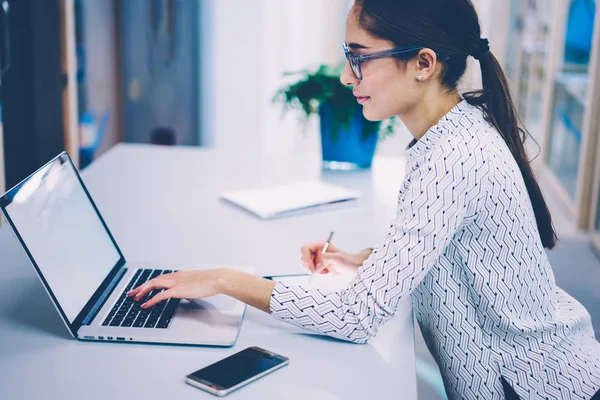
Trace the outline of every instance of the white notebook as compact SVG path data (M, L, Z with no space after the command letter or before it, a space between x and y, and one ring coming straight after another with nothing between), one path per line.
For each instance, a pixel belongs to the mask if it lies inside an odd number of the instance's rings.
M360 193L346 188L316 180L270 187L222 193L221 198L234 204L250 212L263 219L272 219L307 213L325 209L336 208L342 205L353 205L360 196Z

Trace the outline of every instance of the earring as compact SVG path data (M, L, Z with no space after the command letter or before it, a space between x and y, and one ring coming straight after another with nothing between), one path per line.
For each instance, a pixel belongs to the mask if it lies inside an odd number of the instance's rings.
M419 75L417 78L418 81L421 81L425 78L421 75Z

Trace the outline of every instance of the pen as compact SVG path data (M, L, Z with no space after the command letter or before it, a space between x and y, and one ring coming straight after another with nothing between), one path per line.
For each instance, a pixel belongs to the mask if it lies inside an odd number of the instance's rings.
M329 236L324 245L321 251L321 254L325 254L330 244L332 239L335 232L335 230L332 230L329 235ZM320 269L315 271L313 274L313 276L320 273L325 267L325 264L322 265Z
M332 230L329 235L327 240L322 249L321 254L325 254L331 242L333 236L335 232L336 231Z

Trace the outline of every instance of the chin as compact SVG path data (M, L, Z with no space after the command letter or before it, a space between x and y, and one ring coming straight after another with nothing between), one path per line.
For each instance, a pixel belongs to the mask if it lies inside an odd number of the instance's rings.
M363 107L363 115L367 120L375 122L376 121L381 121L390 117L392 116L383 115L382 113L375 111L377 110L372 110L366 107Z

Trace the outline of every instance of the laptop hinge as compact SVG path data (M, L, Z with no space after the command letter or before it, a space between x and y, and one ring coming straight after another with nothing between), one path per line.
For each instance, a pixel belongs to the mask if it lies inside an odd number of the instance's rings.
M111 281L104 291L99 297L94 305L83 320L82 326L90 325L99 311L114 289L118 284L127 271L127 268L121 268L119 271Z

